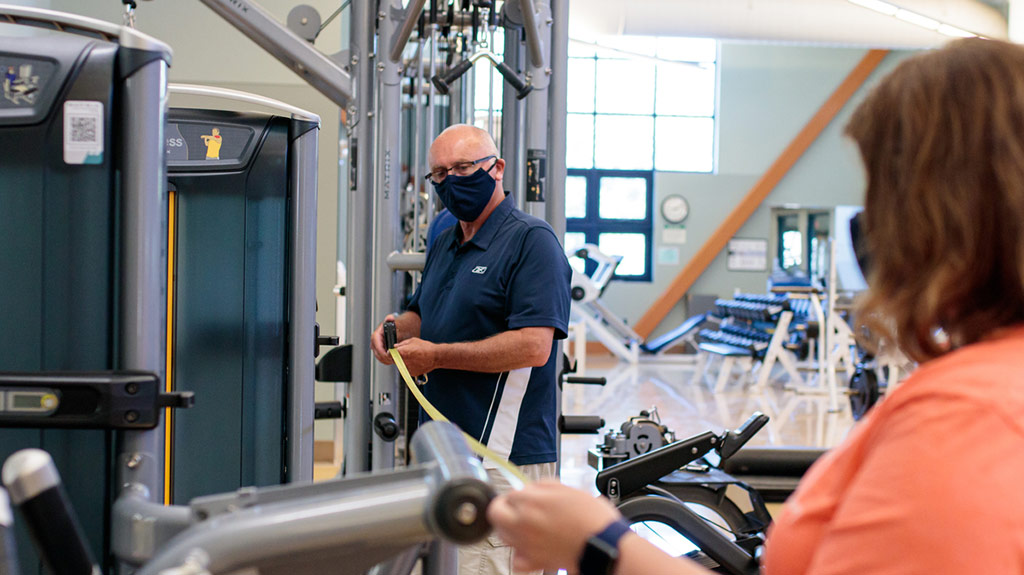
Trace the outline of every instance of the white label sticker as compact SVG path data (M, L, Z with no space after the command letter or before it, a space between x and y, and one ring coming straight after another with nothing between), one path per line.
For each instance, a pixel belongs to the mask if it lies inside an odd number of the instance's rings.
M685 244L687 241L687 231L685 225L666 225L663 230L662 237L662 243L669 244Z
M104 145L104 135L103 128L104 110L102 102L92 101L65 101L64 106L63 147L64 162L68 164L99 164L103 163Z

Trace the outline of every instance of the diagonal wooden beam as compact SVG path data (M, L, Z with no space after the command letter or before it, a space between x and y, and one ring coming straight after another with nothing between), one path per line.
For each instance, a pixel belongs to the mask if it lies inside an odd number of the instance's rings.
M733 210L635 325L634 329L643 337L647 338L726 246L730 238L734 236L832 120L867 79L887 54L889 50L870 50L843 81Z

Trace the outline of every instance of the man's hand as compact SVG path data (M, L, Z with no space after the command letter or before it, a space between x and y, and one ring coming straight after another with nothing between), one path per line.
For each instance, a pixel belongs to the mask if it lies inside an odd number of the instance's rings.
M399 351L404 362L409 371L410 375L414 378L434 370L438 367L438 345L415 337L407 339L396 344L394 348Z
M389 321L395 321L396 317L392 314L388 314L385 319L374 331L371 336L371 348L376 359L380 362L386 365L392 365L393 361L385 346L383 335L383 323Z

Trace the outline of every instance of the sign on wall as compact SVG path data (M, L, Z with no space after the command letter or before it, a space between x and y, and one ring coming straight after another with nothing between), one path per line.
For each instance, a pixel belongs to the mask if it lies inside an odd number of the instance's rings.
M768 260L768 239L752 239L734 238L729 241L727 257L727 270L732 271L766 271Z

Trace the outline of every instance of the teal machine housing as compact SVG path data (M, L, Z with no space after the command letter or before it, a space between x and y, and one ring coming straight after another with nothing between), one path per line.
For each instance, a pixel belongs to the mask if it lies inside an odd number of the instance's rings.
M159 317L153 315L163 297L159 269L147 269L142 261L160 261L158 209L163 197L162 132L169 47L135 31L87 19L11 7L0 14L0 22L27 25L52 31L0 37L0 279L0 374L58 375L72 381L89 375L141 370L158 379L162 374L160 344L152 335L160 333ZM104 558L110 543L110 513L118 480L124 478L117 466L118 450L137 446L141 432L116 433L111 429L123 423L94 417L87 423L94 429L16 428L34 417L31 397L0 383L0 459L28 446L49 450L63 476L89 478L66 485L97 558ZM42 569L23 529L18 529L19 555L26 573ZM59 409L50 418L64 418ZM160 473L149 465L145 473Z
M0 37L0 248L0 459L29 446L51 453L94 554L105 571L117 564L139 566L193 519L187 506L170 505L165 491L177 465L181 504L196 494L311 478L315 333L315 224L318 117L280 105L285 117L232 115L235 125L253 131L240 163L210 161L199 167L167 155L167 68L171 59L170 47L134 30L83 17L26 7L0 5L0 25L26 25L50 31ZM210 310L209 276L193 273L188 265L223 265L226 260L199 256L238 257L246 283L229 294L253 322L238 321L244 335L212 355L210 341L223 342L223 323L188 321ZM169 187L180 186L185 237L219 238L228 248L211 248L168 273ZM196 405L212 406L191 421L175 422L182 442L175 451L165 450L164 408L189 406L189 395L164 388L172 382L181 390L195 390ZM234 216L190 190L198 182L221 194L243 181L244 226L232 228L224 225ZM260 382L240 386L201 366L214 354L223 366L243 356L240 371ZM178 272L189 284L171 284L183 290L181 323L168 322L168 285ZM18 552L25 572L43 571L26 532L18 522ZM225 481L202 483L200 478L225 476L225 456L230 449L247 450ZM226 419L216 410L230 402L252 415ZM168 327L184 353L168 364ZM245 447L237 446L221 448L222 435L251 438ZM173 183L167 179L168 160L178 169ZM166 367L184 372L169 383ZM180 253L194 253L185 240ZM191 224L218 221L213 228ZM219 170L223 178L203 181Z
M313 350L293 350L289 344L314 342L313 274L301 271L311 263L309 240L315 241L315 212L296 213L315 199L316 153L301 149L304 141L317 136L318 116L256 95L214 88L172 85L171 93L192 93L273 108L274 114L171 108L166 133L166 152L173 224L171 232L172 250L170 378L174 390L195 392L196 406L174 414L169 475L172 502L186 502L197 496L234 490L244 486L264 486L312 478Z

